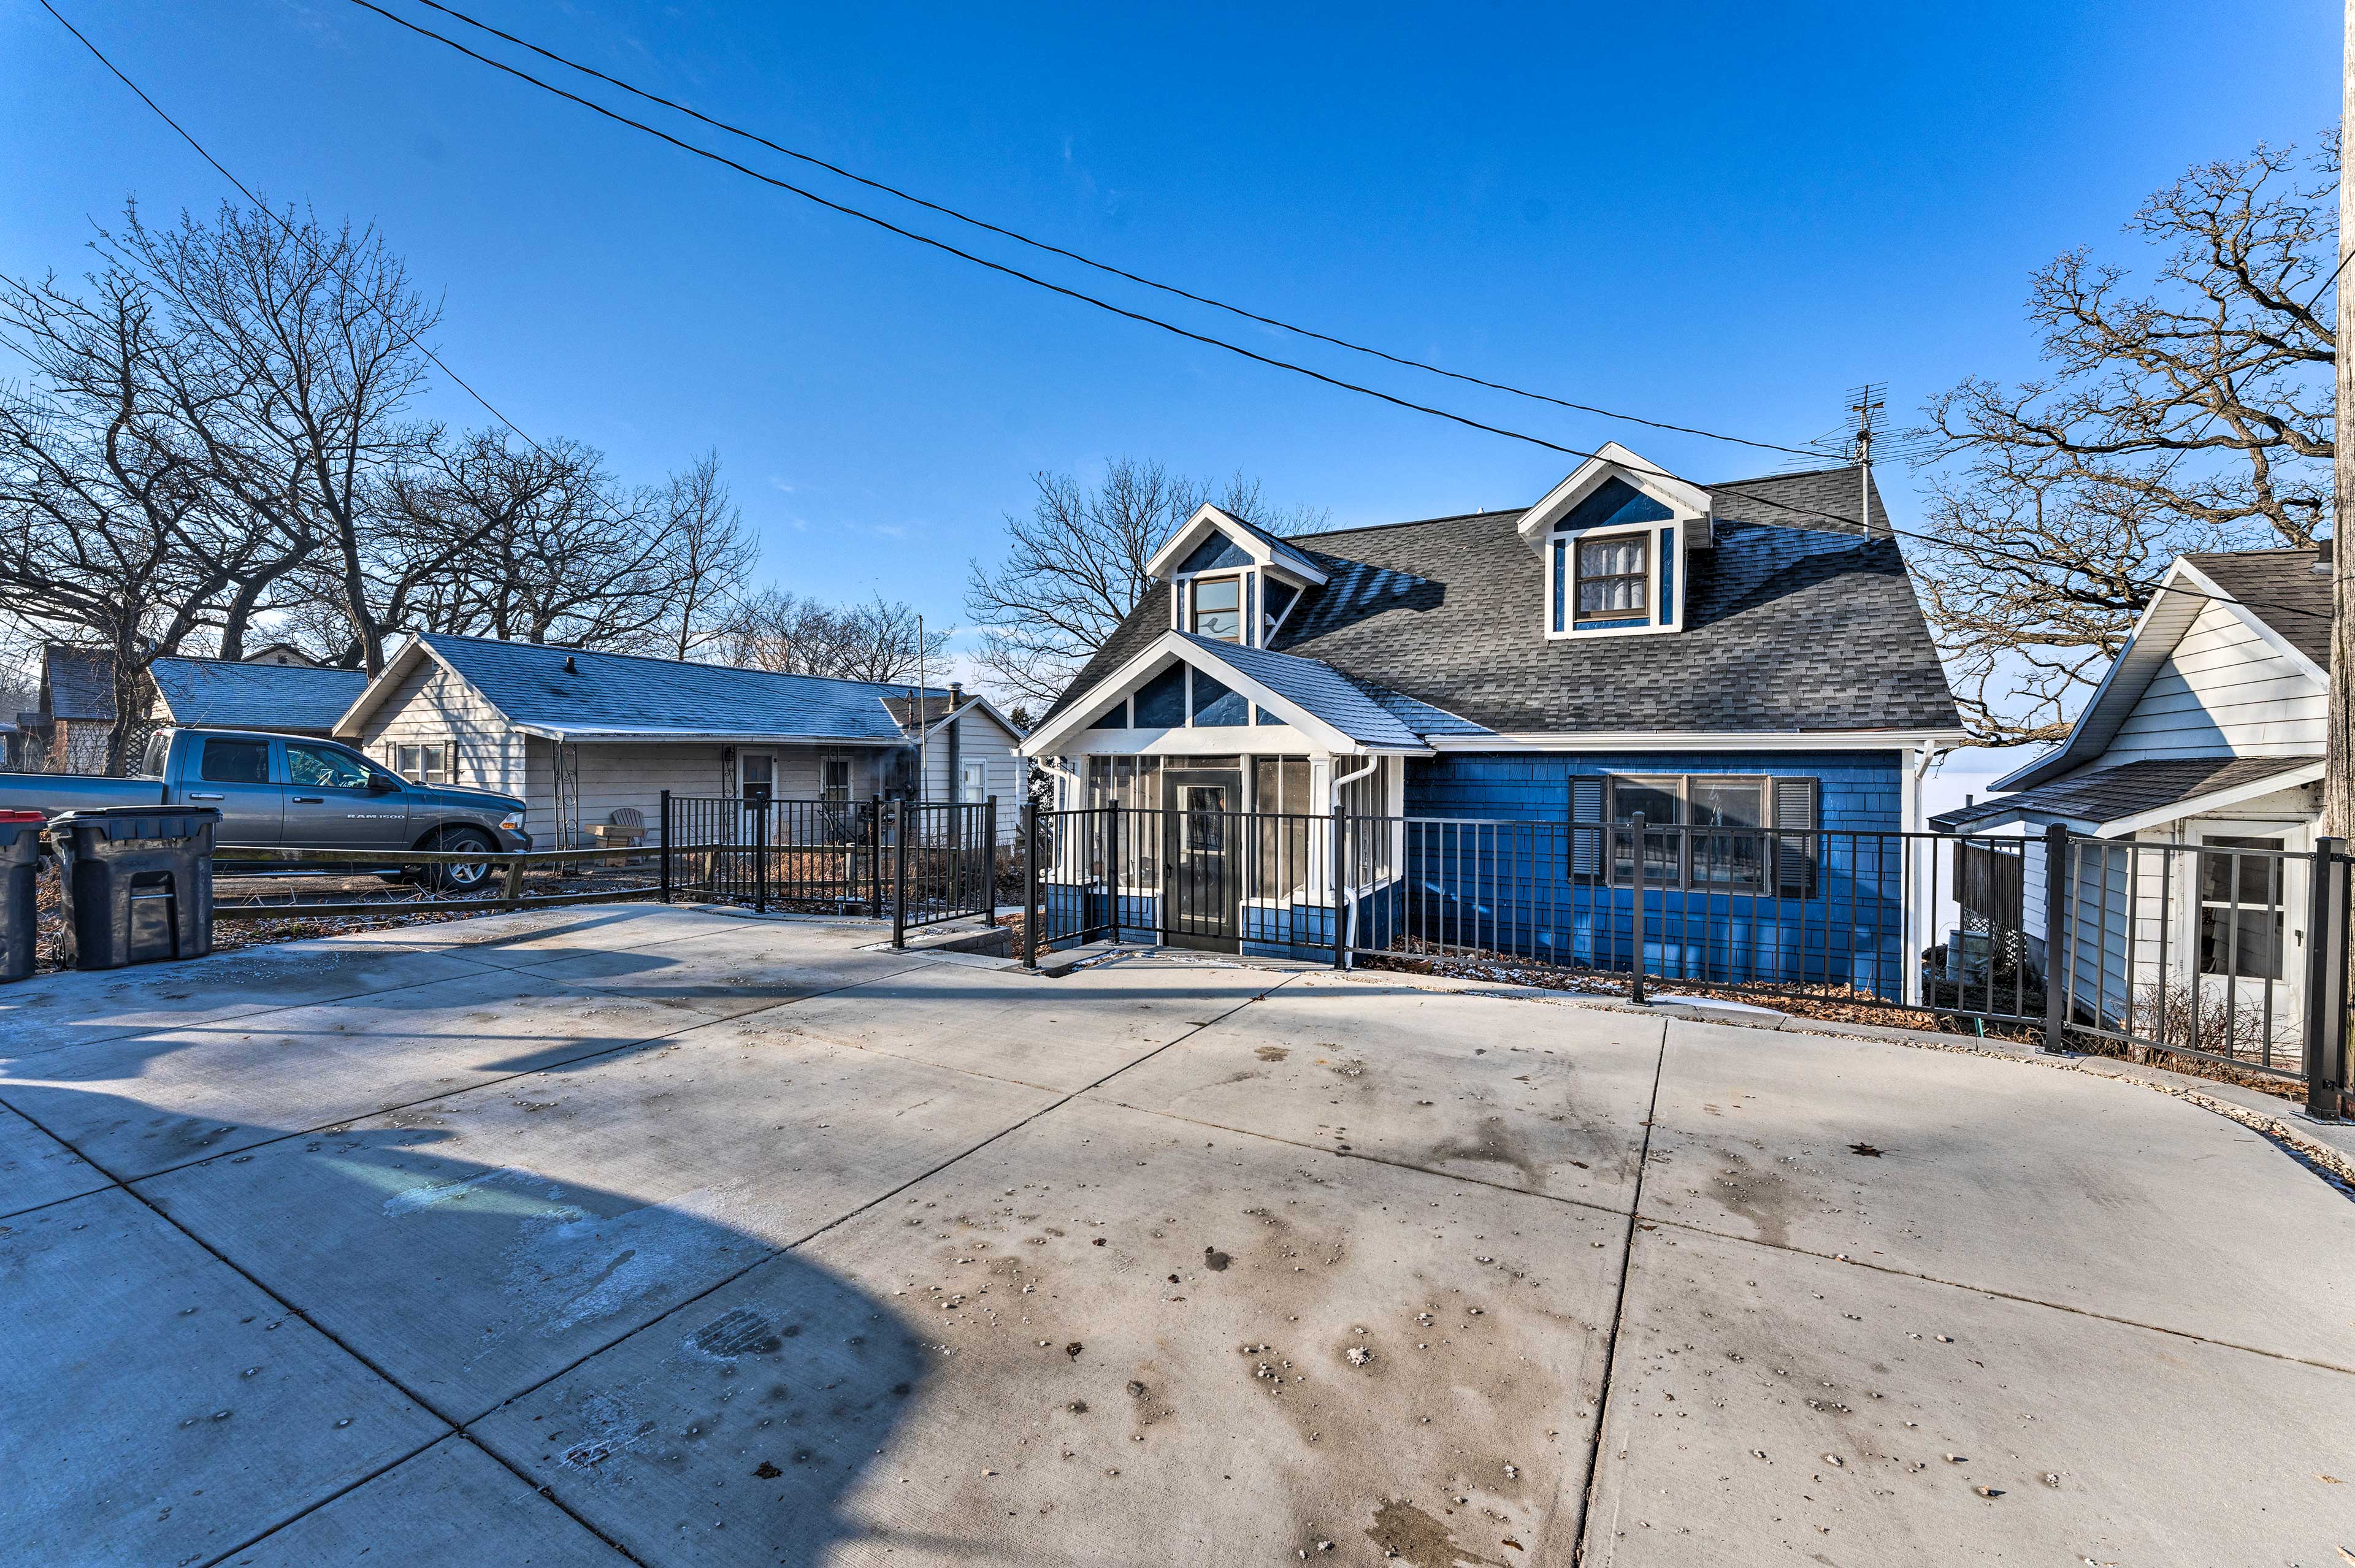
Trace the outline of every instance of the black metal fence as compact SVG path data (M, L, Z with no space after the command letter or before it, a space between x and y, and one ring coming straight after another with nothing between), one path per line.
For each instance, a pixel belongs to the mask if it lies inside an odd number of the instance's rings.
M760 911L888 917L896 944L912 929L965 917L996 918L996 802L931 803L742 796L685 796L664 793L661 806L663 830L657 848L662 895L746 903Z
M1346 964L1369 958L1497 967L1526 964L1644 999L1666 988L1940 1013L2058 1042L2104 1040L2305 1082L2317 1106L2343 1099L2348 986L2342 954L2354 864L2335 842L2296 852L2273 842L2211 838L2193 846L2095 839L2057 829L2029 838L1841 829L1352 816L1107 807L1058 812L1029 806L1018 837L1024 958L1078 943L1140 942Z

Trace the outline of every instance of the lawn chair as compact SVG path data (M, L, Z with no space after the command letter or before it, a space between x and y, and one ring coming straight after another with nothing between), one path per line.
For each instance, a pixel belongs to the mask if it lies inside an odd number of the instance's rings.
M608 823L592 825L589 830L601 848L635 848L644 841L646 832L643 813L634 807L623 806L613 810Z

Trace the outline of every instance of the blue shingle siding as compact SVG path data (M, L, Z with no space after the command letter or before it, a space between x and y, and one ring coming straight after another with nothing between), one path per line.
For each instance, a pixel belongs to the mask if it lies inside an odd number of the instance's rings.
M1639 491L1625 481L1615 476L1605 480L1552 527L1555 533L1568 533L1613 524L1670 520L1673 515L1668 507Z
M1410 837L1401 890L1403 931L1437 944L1506 952L1564 964L1615 969L1630 966L1636 928L1633 889L1572 881L1568 875L1569 782L1574 776L1616 773L1732 773L1811 777L1818 781L1818 868L1812 896L1804 899L1670 889L1647 891L1644 923L1646 965L1652 973L1699 980L1811 981L1895 998L1903 994L1902 922L1902 765L1897 752L1686 753L1651 752L1600 754L1455 753L1407 763L1407 817L1547 825L1541 831L1417 828Z
M1214 533L1187 557L1175 571L1179 574L1193 573L1230 567L1248 566L1253 562L1249 552L1222 533Z

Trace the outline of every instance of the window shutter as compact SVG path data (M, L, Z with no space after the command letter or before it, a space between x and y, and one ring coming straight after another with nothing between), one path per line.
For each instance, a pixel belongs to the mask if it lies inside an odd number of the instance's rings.
M1774 842L1775 886L1777 897L1806 898L1813 896L1819 857L1817 826L1819 784L1815 778L1775 778L1773 782L1773 824L1777 833Z
M1570 780L1570 817L1571 827L1570 873L1572 878L1597 878L1603 871L1605 810L1605 780L1600 776L1577 776Z
M382 745L384 764L391 771L398 773L399 770L398 746L396 742L387 741Z
M457 763L457 745L454 739L444 742L444 783L453 787L458 784Z

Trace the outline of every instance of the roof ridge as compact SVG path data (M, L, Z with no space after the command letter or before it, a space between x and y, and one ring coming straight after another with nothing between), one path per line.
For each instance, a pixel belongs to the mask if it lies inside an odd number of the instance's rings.
M570 656L579 655L657 664L675 668L687 668L783 679L828 682L901 694L917 686L916 682L897 680L876 681L799 672L782 672L750 667L668 658L657 656L553 644L534 643L443 632L421 632L414 635L421 642L430 638L505 648L536 650ZM927 696L947 697L950 689L944 686L923 685L919 688Z

